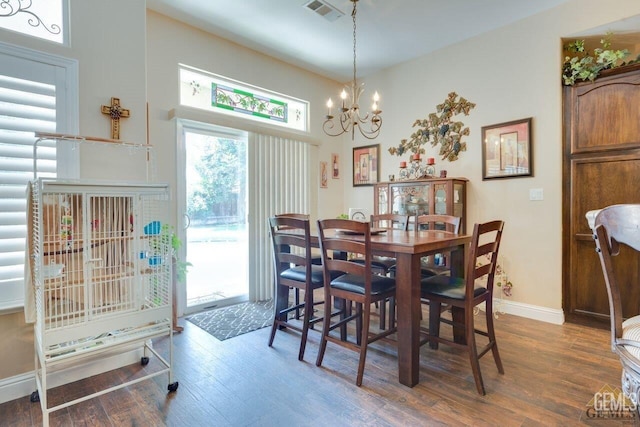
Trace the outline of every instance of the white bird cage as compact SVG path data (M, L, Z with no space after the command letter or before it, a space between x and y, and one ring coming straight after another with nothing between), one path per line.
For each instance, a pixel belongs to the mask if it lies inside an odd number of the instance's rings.
M175 391L179 384L172 379L172 233L169 223L169 190L167 184L69 181L38 178L30 183L29 230L29 253L35 304L36 390L31 397L31 401L40 401L43 413L43 424L47 426L49 413L145 379L168 373L168 391ZM58 368L66 368L92 356L119 348L126 349L137 345L144 349L141 364L146 365L151 354L157 357L162 368L131 381L52 407L47 404L47 377ZM169 336L169 358L165 360L151 345L151 338Z

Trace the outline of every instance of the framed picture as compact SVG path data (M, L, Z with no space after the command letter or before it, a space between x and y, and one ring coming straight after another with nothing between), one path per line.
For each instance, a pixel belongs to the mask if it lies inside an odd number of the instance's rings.
M519 120L482 127L482 160L483 180L498 178L507 178L533 176L532 137L532 118Z
M325 161L321 161L320 164L320 188L328 188L328 163Z
M369 222L370 216L367 210L362 208L349 208L349 219L354 220L365 222Z
M363 186L372 185L378 182L379 178L379 154L380 144L366 146L353 148L353 186Z
M332 178L335 179L339 179L340 175L339 155L335 153L331 153L331 168Z

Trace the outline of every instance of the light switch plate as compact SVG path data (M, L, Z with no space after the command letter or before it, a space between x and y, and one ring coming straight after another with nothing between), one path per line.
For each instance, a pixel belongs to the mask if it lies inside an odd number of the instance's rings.
M544 199L543 190L542 188L533 188L529 190L529 199L532 201L540 201Z

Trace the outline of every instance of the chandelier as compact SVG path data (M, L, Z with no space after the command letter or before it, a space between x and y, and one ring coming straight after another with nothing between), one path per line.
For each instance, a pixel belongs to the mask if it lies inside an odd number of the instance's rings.
M330 136L338 136L350 131L353 141L356 128L366 139L373 139L378 136L382 124L381 111L378 106L379 98L377 90L373 97L372 111L361 116L359 105L359 100L360 96L364 90L364 83L357 84L356 75L356 10L357 0L351 0L353 4L352 18L353 22L353 79L350 86L343 89L340 95L341 101L341 105L338 109L337 118L332 115L333 102L330 98L327 102L328 111L323 127L324 132ZM347 102L351 102L350 107Z

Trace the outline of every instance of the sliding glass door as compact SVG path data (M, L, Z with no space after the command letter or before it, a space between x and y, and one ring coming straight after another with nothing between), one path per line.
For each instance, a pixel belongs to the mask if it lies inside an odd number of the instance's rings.
M181 211L187 214L186 245L186 259L191 265L186 276L186 312L193 312L210 307L227 305L248 299L248 274L247 197L247 138L245 133L202 125L197 128L184 127L184 183L185 205Z

